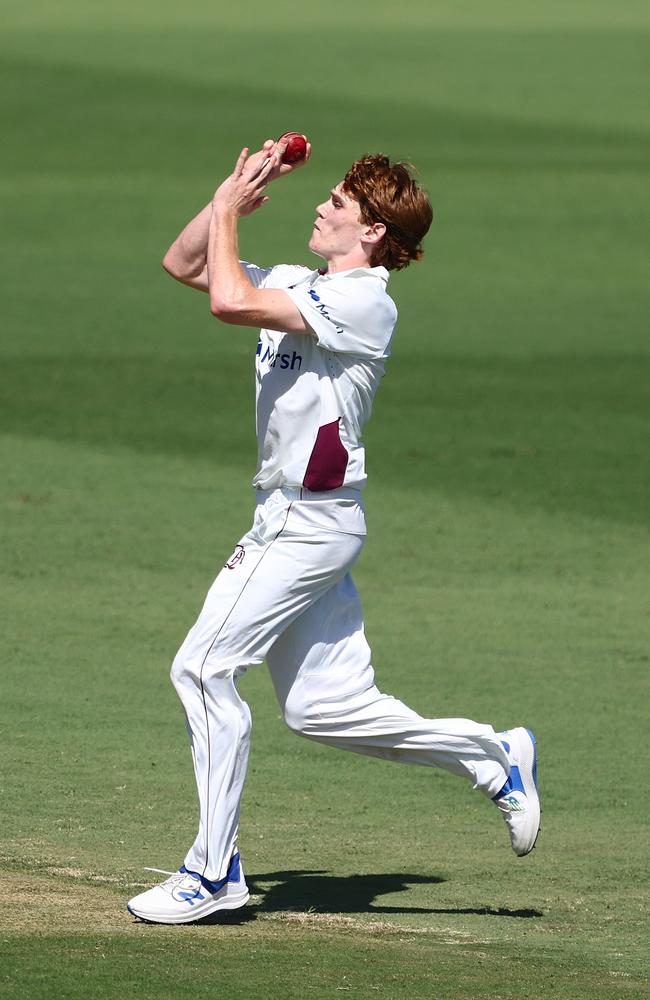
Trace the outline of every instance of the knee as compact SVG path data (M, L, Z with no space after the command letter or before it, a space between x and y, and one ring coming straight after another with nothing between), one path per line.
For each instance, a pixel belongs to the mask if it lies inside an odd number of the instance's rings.
M302 696L295 692L291 691L288 696L283 709L285 723L292 732L299 734L305 733L309 728L313 715L312 705Z
M235 685L237 673L228 663L217 664L213 660L197 657L186 651L181 647L173 661L170 673L170 679L177 691L189 688L196 689L200 688L221 693L224 690L228 690Z
M200 658L193 654L191 649L183 644L176 655L171 666L170 679L178 694L182 695L182 691L194 690L200 688L202 684L203 665Z
M248 738L252 727L252 721L249 707L239 695L232 670L224 669L218 673L209 672L203 677L201 664L184 655L182 648L173 661L170 673L170 679L187 712L193 711L200 702L207 706L213 718L217 720L223 731L236 732L240 738Z
M190 678L191 674L190 664L181 647L173 661L170 673L170 680L177 691L184 686Z
M189 644L185 643L180 648L173 661L170 673L171 682L177 690L188 686L197 687L214 679L232 679L234 672L232 666L228 663L219 661L215 655L206 656L202 649L195 649Z
M247 704L240 699L240 702L238 707L239 711L240 727L240 735L242 739L249 740L252 728L252 719L250 710Z

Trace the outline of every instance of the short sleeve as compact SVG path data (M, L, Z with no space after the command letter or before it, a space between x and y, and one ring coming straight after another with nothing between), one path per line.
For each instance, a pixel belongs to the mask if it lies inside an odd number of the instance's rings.
M286 290L307 323L314 332L320 347L329 351L376 359L388 356L390 342L397 318L397 311L392 300L385 292L383 282L375 277L343 275L308 286L304 283Z
M261 268L254 264L244 261L240 261L241 268L246 276L250 281L253 286L257 288L263 285L263 284L271 272L272 269L268 268Z

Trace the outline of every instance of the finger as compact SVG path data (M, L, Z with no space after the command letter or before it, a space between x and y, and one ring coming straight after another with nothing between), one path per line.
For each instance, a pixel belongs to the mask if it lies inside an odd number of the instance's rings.
M255 177L268 154L266 150L260 149L249 155L245 163L243 172L250 178Z
M268 174L278 165L279 161L277 154L273 153L266 159L262 165L260 173L265 176Z
M248 148L244 147L241 152L238 158L235 166L234 175L237 177L241 176L245 165L248 154Z
M278 163L276 154L270 154L261 164L259 168L251 178L256 185L266 186L270 182L271 176Z
M253 201L262 196L266 190L267 186L267 182L260 180L250 187L248 194L248 198Z
M268 172L272 169L275 158L275 154L269 150L264 149L249 159L247 172L250 180L256 183L261 177L266 176Z
M242 213L244 215L249 215L258 209L269 200L267 197L261 196L254 201L250 203Z

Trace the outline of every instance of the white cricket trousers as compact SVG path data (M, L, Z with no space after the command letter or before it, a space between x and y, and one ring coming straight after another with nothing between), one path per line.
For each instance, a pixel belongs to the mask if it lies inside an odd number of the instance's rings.
M370 652L364 633L360 600L349 572L365 540L365 518L359 492L344 487L326 494L285 488L259 494L252 529L243 537L208 593L202 611L174 660L171 677L186 713L200 806L199 832L183 864L214 882L224 877L236 847L241 799L248 760L251 714L235 685L248 667L266 660L287 725L298 734L344 749L400 762L436 766L466 778L489 796L499 793L511 768L504 748L492 727L463 719L425 719L391 696L381 694L375 685Z

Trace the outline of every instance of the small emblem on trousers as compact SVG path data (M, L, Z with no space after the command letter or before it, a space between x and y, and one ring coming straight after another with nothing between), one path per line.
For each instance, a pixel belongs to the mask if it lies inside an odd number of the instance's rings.
M245 548L240 544L238 544L230 558L226 561L225 567L232 570L243 561L245 554Z

